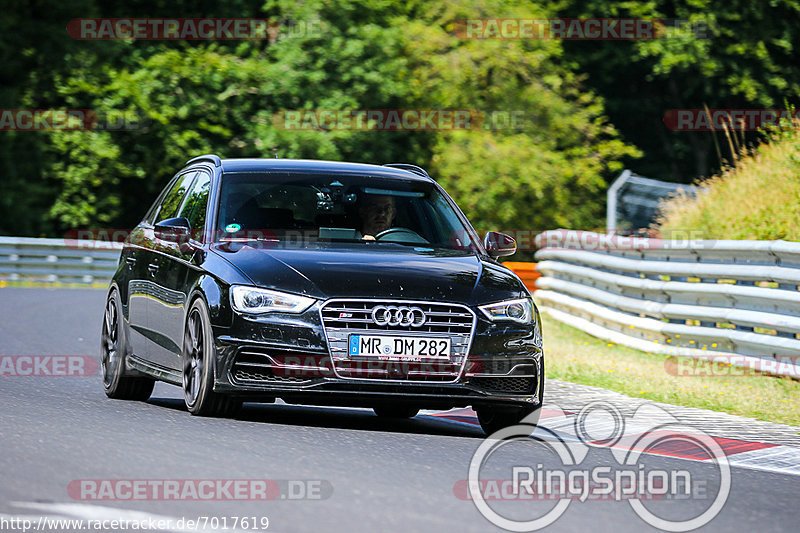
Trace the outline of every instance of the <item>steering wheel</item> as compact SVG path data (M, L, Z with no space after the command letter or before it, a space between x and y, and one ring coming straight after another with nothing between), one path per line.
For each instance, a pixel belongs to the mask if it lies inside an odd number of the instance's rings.
M428 241L417 233L410 229L401 227L394 227L383 231L374 236L377 241L384 240L405 243L410 243L429 244L429 241Z

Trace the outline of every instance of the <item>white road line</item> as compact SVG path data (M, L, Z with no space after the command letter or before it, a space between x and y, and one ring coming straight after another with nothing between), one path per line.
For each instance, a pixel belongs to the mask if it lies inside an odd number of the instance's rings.
M729 463L733 466L773 472L783 474L800 475L800 448L785 446L776 446L774 447L748 451L736 454L728 457Z

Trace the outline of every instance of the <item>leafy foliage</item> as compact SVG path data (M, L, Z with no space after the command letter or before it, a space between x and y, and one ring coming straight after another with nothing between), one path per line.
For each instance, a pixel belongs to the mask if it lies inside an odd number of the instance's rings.
M157 193L190 156L213 151L224 157L264 157L315 158L369 162L405 161L425 165L463 207L478 229L600 226L607 181L635 158L646 156L635 168L647 176L687 178L713 168L710 136L667 132L660 121L666 109L677 107L776 106L800 92L800 76L795 58L797 0L773 0L769 3L734 0L734 6L717 0L633 1L610 5L603 1L451 0L445 3L390 0L234 0L223 3L199 0L185 16L279 19L289 31L270 41L83 41L71 39L64 29L68 20L80 17L174 17L178 4L164 0L135 0L122 4L88 0L70 2L6 0L0 25L1 103L4 109L92 109L100 118L122 113L134 118L126 128L89 131L1 132L0 153L6 172L0 183L0 234L59 235L72 228L90 226L132 227ZM551 40L464 40L453 33L456 20L478 17L544 18L556 16L660 16L698 19L712 25L712 40L691 37L641 42L562 42ZM281 111L301 109L464 109L525 115L523 126L488 122L468 131L425 131L287 130L274 120Z
M728 168L719 175L702 182L704 191L693 199L682 196L671 199L665 203L659 223L662 232L682 232L688 229L699 232L699 237L711 239L749 239L770 240L779 239L800 241L800 137L800 119L793 124L784 123L785 129L770 133L770 142L761 146L753 153L744 155L738 160L735 168Z
M727 152L723 134L717 133L724 161L720 161L715 150L714 134L670 131L662 124L665 112L671 109L701 109L706 105L712 109L786 108L787 103L796 105L800 89L800 42L797 22L800 18L800 0L653 0L610 3L604 0L561 0L558 11L561 16L584 17L639 17L667 20L666 35L661 39L630 41L567 41L564 45L565 55L573 61L576 69L589 75L585 83L605 98L608 115L621 132L624 140L635 143L647 156L634 165L638 173L654 178L690 182L698 177L711 175L725 163L731 163L736 153ZM755 143L764 140L757 132L747 134L747 142Z

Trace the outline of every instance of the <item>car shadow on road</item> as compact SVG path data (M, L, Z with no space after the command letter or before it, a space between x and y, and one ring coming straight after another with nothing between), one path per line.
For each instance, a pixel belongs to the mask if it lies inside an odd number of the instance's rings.
M364 431L434 435L485 439L485 436L480 427L439 418L434 416L421 414L411 419L388 419L378 417L369 409L305 406L277 403L273 404L245 403L242 409L233 419L248 422L294 426L359 430ZM187 412L183 400L170 398L151 398L147 403L157 406Z

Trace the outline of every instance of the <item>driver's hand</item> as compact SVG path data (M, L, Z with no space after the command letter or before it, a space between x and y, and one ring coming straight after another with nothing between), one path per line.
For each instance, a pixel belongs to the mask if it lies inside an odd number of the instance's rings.
M362 238L362 240L369 241L374 241L376 240L374 236L370 235L364 235Z

